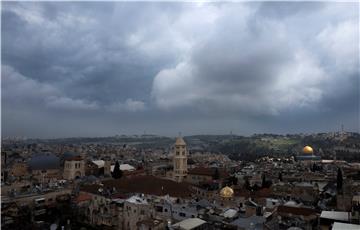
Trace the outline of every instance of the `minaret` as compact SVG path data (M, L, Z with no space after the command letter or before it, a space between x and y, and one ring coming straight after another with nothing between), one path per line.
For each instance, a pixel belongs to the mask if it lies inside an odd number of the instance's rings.
M176 140L175 144L173 161L174 171L174 180L178 182L182 182L185 177L186 177L187 173L187 151L186 144L182 137L179 136Z

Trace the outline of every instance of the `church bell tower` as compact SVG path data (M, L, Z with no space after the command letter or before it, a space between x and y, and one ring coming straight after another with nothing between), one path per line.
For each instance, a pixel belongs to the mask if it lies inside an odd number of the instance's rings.
M179 136L176 140L174 150L173 164L174 168L174 180L177 182L182 182L187 175L187 149L186 144L182 137Z

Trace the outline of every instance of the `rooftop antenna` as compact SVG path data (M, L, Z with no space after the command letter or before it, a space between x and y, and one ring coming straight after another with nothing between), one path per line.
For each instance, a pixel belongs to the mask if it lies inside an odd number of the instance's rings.
M234 155L235 151L234 140L234 136L232 130L230 131L232 146L232 152Z
M341 124L341 129L340 140L343 141L344 141L345 137L344 126L345 125Z

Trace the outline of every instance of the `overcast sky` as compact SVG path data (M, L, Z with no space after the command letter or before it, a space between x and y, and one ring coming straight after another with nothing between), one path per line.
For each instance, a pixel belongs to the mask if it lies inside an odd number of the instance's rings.
M2 4L1 52L2 56L2 136L46 137L101 136L148 133L175 136L181 131L183 135L196 134L227 134L231 131L236 134L317 132L338 131L343 123L347 131L359 131L359 13L358 3L259 3L143 3L119 2L93 3L6 2Z

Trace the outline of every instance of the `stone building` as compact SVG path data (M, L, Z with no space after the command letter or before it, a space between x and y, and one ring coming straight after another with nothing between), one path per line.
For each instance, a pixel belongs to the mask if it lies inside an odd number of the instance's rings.
M106 158L104 161L104 176L109 176L109 178L112 174L111 173L111 162L109 158Z
M67 180L71 180L85 176L85 163L82 157L78 156L70 158L69 158L65 160L64 165L63 178Z
M166 180L151 176L137 176L135 177L125 177L118 180L105 180L100 184L85 185L80 189L81 197L91 195L90 199L82 205L81 209L86 217L89 224L99 227L112 227L116 229L164 229L164 224L169 219L182 219L197 214L192 212L190 214L189 210L194 210L180 204L182 200L189 199L193 193L191 185L184 183L177 183L171 180ZM170 204L164 201L164 197L172 201L179 200L178 204ZM158 221L149 222L149 220L155 220L156 218Z
M19 162L15 163L11 166L10 171L10 175L11 175L15 177L23 177L27 175L28 175L28 165L24 162Z
M135 196L133 196L129 198L124 202L124 211L123 215L124 219L124 229L129 230L133 229L137 229L137 224L139 221L143 221L153 217L151 206L143 197Z

